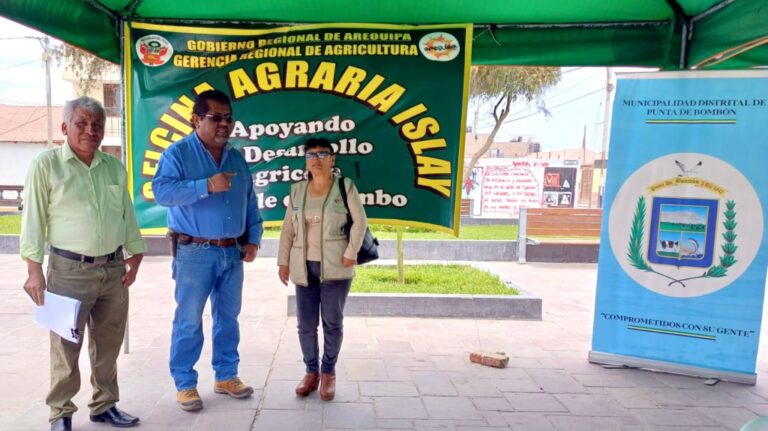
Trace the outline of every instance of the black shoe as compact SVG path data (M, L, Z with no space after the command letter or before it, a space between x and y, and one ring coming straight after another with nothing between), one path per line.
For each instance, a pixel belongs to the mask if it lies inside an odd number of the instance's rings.
M124 428L131 427L138 425L140 418L132 416L124 412L113 406L101 414L95 415L90 415L90 420L93 422L103 422L110 423L112 426Z
M71 421L71 417L61 417L51 423L51 431L71 431L72 429Z

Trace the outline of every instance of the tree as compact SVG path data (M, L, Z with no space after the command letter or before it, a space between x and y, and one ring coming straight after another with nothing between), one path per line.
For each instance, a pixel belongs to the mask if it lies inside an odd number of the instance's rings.
M484 144L472 157L468 168L465 172L465 177L470 175L480 157L487 152L494 140L496 135L508 116L512 105L517 101L536 102L538 109L548 115L546 108L541 98L545 90L556 84L560 79L561 73L559 68L547 67L493 66L473 66L470 73L469 93L471 98L482 104L491 107L490 112L495 122L493 129Z

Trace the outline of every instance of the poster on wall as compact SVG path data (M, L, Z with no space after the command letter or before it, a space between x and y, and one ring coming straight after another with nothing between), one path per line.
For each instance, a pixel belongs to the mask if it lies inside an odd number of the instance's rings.
M212 88L225 92L232 100L234 127L229 143L241 151L251 170L259 207L267 227L282 223L290 183L304 179L304 141L310 137L328 137L337 152L336 163L344 175L355 179L371 223L400 224L458 233L467 83L471 54L471 25L398 26L394 25L328 24L261 29L193 27L132 23L126 25L125 51L127 151L129 182L142 233L149 234L166 232L166 209L155 204L150 184L162 152L174 142L192 133L191 110L195 95Z
M478 203L482 202L483 178L484 168L479 166L474 167L471 172L468 172L468 166L466 163L464 167L465 177L462 188L462 199L470 201L470 216L477 216L481 215L481 207Z
M542 205L546 207L569 208L573 208L574 205L578 168L577 166L566 166L560 167L550 166L545 168L544 172L543 191L543 200ZM579 161L564 161L564 163L577 165Z
M540 208L544 206L561 207L573 207L578 171L578 160L559 160L516 158L488 158L479 160L473 172L471 193L466 193L470 186L465 182L463 195L465 199L473 199L473 208L478 210L471 215L489 218L518 218L520 208Z
M763 307L766 270L766 218L764 205L768 200L765 142L768 130L768 72L666 72L621 76L614 105L599 264L592 348L588 358L593 362L621 364L748 383L756 382L755 368Z

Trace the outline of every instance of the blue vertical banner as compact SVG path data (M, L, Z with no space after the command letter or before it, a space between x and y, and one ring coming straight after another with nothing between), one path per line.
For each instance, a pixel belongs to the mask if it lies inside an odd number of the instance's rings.
M768 190L768 71L742 72L668 72L625 75L619 78L614 106L599 262L591 362L621 364L754 384L766 277L766 209Z

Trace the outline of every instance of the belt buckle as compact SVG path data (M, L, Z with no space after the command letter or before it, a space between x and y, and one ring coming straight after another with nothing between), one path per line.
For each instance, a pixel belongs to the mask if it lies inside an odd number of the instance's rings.
M93 262L93 264L105 264L108 262L109 256L110 255L106 255L102 256L94 257Z

